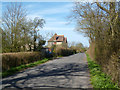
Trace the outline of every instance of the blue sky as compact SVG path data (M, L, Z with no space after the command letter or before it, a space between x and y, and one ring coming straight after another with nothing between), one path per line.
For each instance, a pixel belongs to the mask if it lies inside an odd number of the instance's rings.
M27 18L34 19L36 17L44 18L46 22L46 23L43 29L42 29L38 32L45 37L47 37L46 40L50 39L51 35L52 34L57 33L59 35L63 35L68 38L67 39L69 43L74 42L79 43L79 42L83 43L84 46L89 46L89 42L87 37L86 36L85 38L83 34L76 31L75 30L75 22L71 22L70 24L70 22L68 18L68 17L71 13L72 8L74 4L73 2L22 2L23 6L26 8L28 13ZM2 8L3 12L5 10L5 6L10 3L4 2L2 4Z

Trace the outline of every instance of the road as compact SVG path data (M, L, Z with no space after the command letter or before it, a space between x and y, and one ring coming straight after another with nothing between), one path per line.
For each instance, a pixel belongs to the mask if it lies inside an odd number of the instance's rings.
M2 79L2 88L5 89L13 88L20 89L27 88L25 89L30 89L47 88L66 88L76 89L85 88L90 88L92 87L90 83L90 77L88 68L87 64L86 55L83 53L77 53L79 54L70 55L72 56L63 57L49 61L43 64L39 65L38 66L27 69L16 74Z

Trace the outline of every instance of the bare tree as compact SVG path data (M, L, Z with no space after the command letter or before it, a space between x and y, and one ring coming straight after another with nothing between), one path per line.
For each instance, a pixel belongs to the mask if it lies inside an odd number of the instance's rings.
M35 18L34 19L32 23L32 27L33 29L32 28L33 32L33 39L34 49L35 52L36 48L36 41L39 37L38 36L38 32L40 29L41 27L42 29L45 23L45 20L43 19L41 19L37 17Z
M112 75L112 80L113 78L115 82L118 81L119 81L120 84L120 80L118 80L120 73L118 73L118 68L116 68L117 64L119 67L119 63L116 60L118 59L111 59L112 55L113 56L117 58L118 58L120 51L120 17L119 13L120 13L118 2L115 1L117 0L112 0L112 2L104 2L84 3L76 2L74 7L73 9L72 18L70 19L74 19L76 21L77 25L76 27L77 31L79 31L83 33L90 38L91 42L93 42L95 43L94 48L95 57L94 60L95 60L102 66L103 70L107 73L114 73L111 71L113 67L116 71L115 74L110 74ZM110 61L115 62L115 65L112 66L112 65L113 64L108 62L112 62ZM108 72L106 68L109 68L109 70ZM115 75L117 76L115 77L114 75ZM109 65L107 64L109 63Z
M6 42L10 42L11 50L9 51L12 51L17 50L15 51L19 50L18 51L20 50L21 36L22 31L21 27L21 23L24 21L27 14L26 15L26 11L23 7L21 3L10 3L7 7L5 11L4 13L3 11L2 20L2 26L3 30L5 33L7 37L5 37L9 40Z
M39 32L40 28L43 28L45 21L44 19L41 19L37 17L32 20L26 18L27 14L27 13L26 9L24 9L21 3L10 3L7 7L2 16L3 20L2 27L3 33L2 37L3 35L3 41L2 39L3 45L3 51L6 52L18 52L22 50L22 51L26 51L26 47L30 48L30 51L33 44L34 46L34 52L36 49L36 43L40 41L37 40L40 39L40 35L38 35L38 30ZM6 47L6 51L5 49Z

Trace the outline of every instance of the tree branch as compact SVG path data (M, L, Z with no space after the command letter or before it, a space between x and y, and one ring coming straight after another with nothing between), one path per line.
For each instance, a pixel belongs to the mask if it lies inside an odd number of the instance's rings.
M99 2L96 2L97 6L101 9L105 11L109 14L109 10L108 10L100 5Z

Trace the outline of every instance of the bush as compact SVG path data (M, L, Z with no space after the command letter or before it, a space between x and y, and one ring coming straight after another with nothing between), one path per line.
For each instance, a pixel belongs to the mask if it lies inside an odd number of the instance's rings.
M53 57L53 53L49 52L45 52L45 57L48 58L52 58Z
M120 43L112 43L108 42L111 44L105 44L105 42L101 41L102 42L97 42L97 41L93 43L94 42L92 42L88 51L87 51L92 59L101 66L103 72L106 73L106 74L111 76L112 80L114 83L118 83L120 88L120 77L119 79L120 73L120 66L119 68L120 64L120 60L119 58L120 54L120 45L117 45ZM115 50L115 48L113 50L113 47L117 46L115 45L119 46L119 47L116 48L118 50ZM108 43L107 41L106 43Z
M10 69L10 68L15 67L26 64L39 60L44 58L45 57L42 53L38 52L21 52L17 53L3 53L2 56L2 70L3 72Z
M68 56L76 53L76 50L72 49L74 50L71 49L61 48L56 48L56 50L54 52L54 56Z

